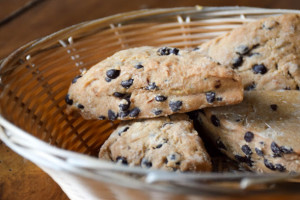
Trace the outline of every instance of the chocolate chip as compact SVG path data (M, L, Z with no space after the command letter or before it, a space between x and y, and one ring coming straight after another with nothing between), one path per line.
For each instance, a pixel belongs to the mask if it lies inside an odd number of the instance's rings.
M163 101L167 100L167 97L166 97L162 95L159 95L155 97L155 100L159 102L163 102Z
M180 165L181 162L180 161L175 163L176 165Z
M113 79L117 78L120 74L120 70L112 69L106 71L106 76L111 79Z
M271 104L270 107L273 111L276 111L278 107L276 104Z
M224 99L221 97L216 97L217 102L218 101L222 101Z
M152 162L147 160L148 159L143 158L141 164L142 168L143 167L149 168L152 167Z
M76 83L78 79L82 77L82 75L80 75L76 76L72 81L72 84Z
M260 53L256 52L252 52L254 53L249 53L248 56L250 57L258 55L260 55Z
M274 142L272 142L271 145L271 149L276 157L280 157L281 153L281 150L279 146Z
M247 142L251 142L253 140L254 136L254 134L252 132L248 131L247 131L244 136L245 141Z
M84 106L82 104L78 104L77 107L80 109L84 109Z
M162 112L162 110L157 109L152 112L156 115L160 115Z
M170 125L174 123L172 122L167 122L163 124L162 127L162 128L166 126L166 125Z
M292 148L284 147L286 146L281 146L280 149L282 153L287 154L293 153L293 149Z
M237 69L239 67L243 64L243 57L241 56L238 57L233 60L232 66L233 64L233 69Z
M195 47L192 51L197 51L201 49L199 47Z
M264 165L271 170L275 171L276 169L274 165L266 159L264 159Z
M126 99L121 100L121 103L119 105L119 107L121 111L125 111L129 109L130 105L130 101Z
M97 118L100 120L105 120L106 118L106 117L102 115Z
M118 116L119 115L115 113L111 110L108 110L108 119L111 120L116 120Z
M129 128L129 126L126 127L122 129L118 132L118 134L120 137L122 133L127 131Z
M128 165L127 159L125 157L119 156L116 158L116 162L126 165Z
M106 82L111 82L111 79L107 77L105 77Z
M291 90L291 88L287 86L288 87L282 88L285 90Z
M122 81L121 84L124 88L128 89L133 83L134 79L130 79L128 80Z
M179 51L179 49L175 48L165 47L161 47L163 48L158 49L157 53L159 53L157 54L161 56L173 54L175 55L178 55Z
M266 67L262 64L256 64L252 66L253 73L256 74L264 74L268 71Z
M249 156L253 153L252 152L251 148L247 145L243 145L241 149L242 149L242 150L245 154L245 155Z
M73 104L73 100L69 98L71 97L70 96L68 93L65 97L65 101L68 105L72 105Z
M238 162L245 163L249 166L252 167L253 162L250 157L245 156L235 155L235 158Z
M256 85L253 81L250 85L246 86L245 85L245 89L244 87L245 91L250 91L255 89L256 87Z
M158 144L155 148L157 149L162 147L163 144Z
M286 169L283 165L279 164L275 164L275 169L278 171L282 172L286 171Z
M174 112L179 111L181 109L182 105L182 101L171 101L169 104L170 109Z
M219 127L220 127L220 121L215 115L211 115L211 121L214 126Z
M226 146L224 144L220 139L219 137L216 142L217 147L218 149L222 149L227 150Z
M207 92L205 93L206 95L206 99L208 103L213 103L215 100L215 92Z
M137 70L138 69L144 68L144 66L140 64L138 64L134 66Z
M113 96L120 98L122 98L127 95L125 93L115 92L114 91Z
M259 156L263 157L264 155L263 151L261 149L255 148L255 150L258 156Z
M140 109L136 107L134 108L129 112L129 116L132 117L137 117L139 115L140 111Z
M156 82L151 82L153 83L149 83L149 85L144 88L147 90L154 90L158 89L158 88L155 83Z
M129 110L125 110L127 111L123 111L119 112L119 115L121 119L122 119L128 116L129 114Z

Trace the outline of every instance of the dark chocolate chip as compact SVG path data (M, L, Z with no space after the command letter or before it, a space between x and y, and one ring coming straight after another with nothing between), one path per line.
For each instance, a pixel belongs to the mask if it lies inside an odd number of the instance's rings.
M200 48L199 47L195 47L192 51L198 51Z
M116 120L118 116L119 115L115 113L111 110L108 110L108 119L111 120Z
M82 75L80 75L76 76L72 81L72 84L76 83L78 79L82 77Z
M282 88L285 90L291 90L291 88L287 86L288 87Z
M65 97L65 101L68 105L72 105L73 104L73 100L69 98L71 97L70 96L68 93Z
M102 115L97 118L100 120L105 120L106 118L106 117Z
M224 144L220 139L219 137L216 142L217 147L218 149L222 149L227 150L226 146Z
M117 78L120 74L120 70L112 69L106 71L106 76L111 79L113 79Z
M127 95L125 93L115 92L114 91L113 96L120 98L122 98Z
M127 101L127 104L119 104L119 107L121 111L125 111L129 109L130 105L130 101L129 100L125 100Z
M211 121L214 126L219 127L220 127L220 121L215 115L211 115Z
M253 82L249 85L245 86L244 90L245 88L245 91L250 91L255 89L256 88L256 84Z
M235 158L238 162L245 163L249 166L252 167L253 162L250 157L245 156L235 155Z
M221 81L219 80L217 80L215 86L213 86L217 89L221 87Z
M158 55L162 56L166 55L175 54L173 55L178 55L179 51L179 49L175 48L165 47L161 47L163 48L158 49Z
M282 172L286 171L286 169L283 165L279 164L275 164L275 169L278 171Z
M242 149L242 150L245 154L245 155L249 156L253 153L252 152L251 148L247 145L243 145L241 149Z
M218 101L222 101L224 99L221 97L216 97L217 102Z
M258 55L260 55L260 53L256 52L252 52L254 53L249 53L248 56L250 57Z
M238 57L233 60L232 66L233 64L233 69L237 69L239 67L243 64L243 57L241 56Z
M162 112L162 110L157 109L152 112L156 115L160 115Z
M105 77L106 82L111 82L111 79L107 77Z
M272 142L271 145L271 149L276 157L280 157L281 151L280 147L274 142Z
M256 74L263 74L267 73L268 70L267 69L265 66L266 65L260 64L256 64L252 66L253 73Z
M275 171L276 169L274 165L266 159L264 159L264 165L271 170Z
M276 104L271 104L270 107L273 111L276 111L278 107Z
M78 104L77 107L80 109L84 109L84 106L82 104Z
M155 97L155 100L159 102L162 102L167 100L167 97L162 95L159 95Z
M255 148L255 150L258 156L259 156L263 157L264 155L263 151L261 149Z
M116 162L119 162L125 165L128 165L127 159L125 157L119 156L116 158Z
M136 107L134 108L129 112L129 116L132 117L137 117L139 115L140 111L140 109Z
M144 68L144 66L140 64L138 64L134 66L137 70L138 69Z
M174 154L173 154L169 156L170 160L175 160L176 159L176 155Z
M296 86L296 90L300 90L300 88L297 84Z
M147 160L148 159L143 158L141 164L142 168L143 167L149 168L152 167L152 162Z
M254 136L254 134L252 132L248 131L247 131L244 136L245 141L247 142L251 142L253 140Z
M179 111L181 109L182 105L182 101L171 101L169 104L170 109L174 112Z
M175 163L176 165L180 165L181 162L180 161Z
M122 119L128 116L129 114L129 110L125 110L127 111L121 111L119 114L120 118Z
M281 146L280 149L282 153L287 154L293 153L293 149L292 148L284 147L286 146Z
M120 137L122 133L127 131L129 128L129 126L126 127L122 129L118 132L118 134Z
M157 149L162 147L163 144L158 144L155 148Z
M124 88L128 89L133 83L134 79L130 79L128 80L122 81L121 84Z
M151 82L153 83L149 83L149 85L144 88L147 90L154 90L158 89L158 88L155 83L156 82Z
M208 103L213 103L215 100L215 92L206 92L206 99Z

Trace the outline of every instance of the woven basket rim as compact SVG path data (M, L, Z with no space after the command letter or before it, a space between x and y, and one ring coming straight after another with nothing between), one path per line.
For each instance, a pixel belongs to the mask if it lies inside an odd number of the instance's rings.
M57 169L73 173L97 180L108 181L99 176L92 176L87 172L92 168L97 170L110 169L120 172L137 173L142 175L146 175L150 173L167 174L171 174L175 177L180 177L186 174L191 174L197 178L207 178L205 173L176 173L158 170L139 168L141 167L130 167L116 164L108 161L59 148L51 145L33 136L29 133L18 127L11 122L5 119L5 117L0 114L0 123L6 130L17 132L19 137L28 140L30 144L35 144L44 149L37 149L40 150L45 150L46 154L50 152L59 157L65 157L69 156L75 158L74 160L70 159L60 159L66 161L65 165L61 164ZM42 43L52 39L63 33L70 33L84 27L110 22L118 19L122 17L126 17L126 20L133 18L163 13L186 12L191 12L200 11L199 7L177 7L179 8L149 9L139 10L118 14L73 25L60 30L49 35L32 41L22 46L13 52L0 62L0 70L6 65L8 65L15 60L14 58L29 51L31 49ZM300 13L300 10L280 9L269 9L252 7L236 6L226 6L222 7L202 7L201 12L213 10L232 10L245 9L245 11L255 10L262 11L268 11L271 13L284 13L288 12L295 13L295 12ZM4 141L9 147L15 150L15 145L9 140L14 139L4 133L4 131L0 128L0 139ZM30 160L34 160L36 164L54 169L56 167L48 163L42 161L41 156L36 158L31 157ZM253 173L248 174L244 173L234 175L230 173L233 178L249 178L258 176L257 174ZM219 173L211 172L207 174L219 179L227 177L228 173L221 174ZM76 163L76 159L86 159L91 166L90 168L86 165L80 165L80 163ZM290 178L296 176L281 174L279 178ZM27 159L28 155L21 151L17 152ZM76 167L65 167L66 164L74 164ZM279 177L275 175L258 175L260 176L271 177L275 176L277 178ZM84 169L86 173L80 172L77 168ZM95 167L98 163L101 167L97 168ZM114 183L119 184L116 180ZM151 183L151 180L147 181ZM145 182L145 188L147 185Z

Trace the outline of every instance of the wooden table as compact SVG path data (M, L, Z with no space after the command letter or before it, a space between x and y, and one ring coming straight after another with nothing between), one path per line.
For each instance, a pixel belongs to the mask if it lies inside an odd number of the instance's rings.
M222 6L235 5L274 8L279 8L300 9L300 1L292 0L262 0L258 1L250 0L183 0L129 0L110 0L108 1L100 0L6 0L0 0L0 60L19 47L30 41L44 36L68 26L81 22L114 14L138 9L187 6L193 6L199 4L203 6ZM29 161L19 156L13 152L2 143L0 141L0 199L5 200L9 199L14 200L18 199L27 200L41 199L46 200L63 200L68 199L57 184L46 174ZM300 199L300 197L293 195L275 195L271 200L282 199ZM260 196L255 198L262 199L267 199L269 198ZM231 199L240 199L238 198L228 198Z

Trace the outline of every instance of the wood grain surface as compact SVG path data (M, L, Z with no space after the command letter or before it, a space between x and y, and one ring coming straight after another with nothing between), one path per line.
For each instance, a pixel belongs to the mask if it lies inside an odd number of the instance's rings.
M300 9L300 1L294 0L262 0L258 1L250 0L183 0L129 0L110 0L108 1L100 0L5 0L0 0L0 60L4 58L19 47L30 41L45 36L68 26L82 22L115 14L139 9L152 8L159 8L189 6L201 5L204 6L236 6L234 5L272 8L277 8ZM57 184L46 174L29 161L17 155L7 147L0 141L0 200L33 200L37 199L50 200L63 200L68 199ZM284 199L300 199L298 195L274 195L271 200ZM254 199L269 199L269 196L259 196ZM241 199L233 197L224 197L223 199ZM252 198L246 197L243 199L250 199Z

